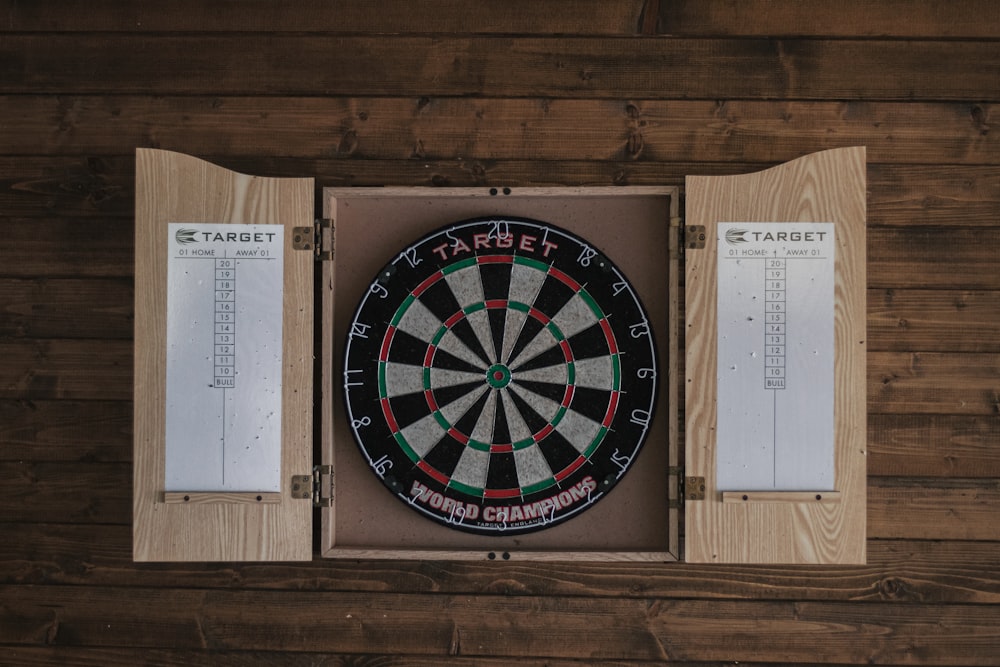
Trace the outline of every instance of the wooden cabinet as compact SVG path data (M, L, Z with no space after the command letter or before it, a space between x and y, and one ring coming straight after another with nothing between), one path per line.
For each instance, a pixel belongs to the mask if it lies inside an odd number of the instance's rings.
M269 179L238 174L179 153L141 149L137 153L134 559L139 560L301 560L313 557L313 520L320 521L318 555L326 557L864 563L865 513L865 168L864 149L829 150L747 177L689 177L683 221L678 187L325 189L322 217L315 219L313 179ZM367 295L387 289L379 267L430 270L422 284L461 285L458 276L433 264L435 256L454 263L485 257L542 272L523 281L555 279L575 292L583 324L529 299L470 297L456 319L481 309L521 309L554 333L551 347L567 350L556 374L567 387L561 399L536 398L538 414L553 406L549 422L525 440L515 482L486 482L486 468L443 479L444 489L481 475L480 504L431 521L414 505L446 502L387 472L389 465L358 445L366 419L392 419L385 355L365 371L344 363L347 341L395 330L396 320L369 322L356 314ZM717 430L719 230L750 233L768 230L827 235L825 250L831 288L827 318L831 354L830 422L816 421L830 443L829 483L815 489L721 488L717 482ZM589 326L606 330L598 362L576 358L561 334ZM543 439L553 432L581 453L577 463L545 463ZM779 350L796 364L791 331L767 353L764 337L743 343L761 346L761 390L775 392L762 376ZM489 367L483 391L504 393L513 378L504 358ZM367 381L375 398L370 415L343 396ZM476 461L515 460L509 446L487 441ZM607 367L609 385L577 388L576 375ZM445 432L460 431L436 409L432 387L423 389L427 402ZM573 406L589 390L588 400L609 406L594 418ZM790 307L800 298L792 269L780 285ZM403 385L433 376L430 362L417 362ZM579 515L556 522L561 493ZM489 504L512 486L524 504ZM633 363L634 344L656 348L649 360ZM786 397L807 390L810 381L795 374L797 387L780 387ZM464 240L456 224L487 225ZM545 472L525 473L532 455ZM425 344L436 350L439 335L428 331ZM579 465L596 471L574 483ZM616 298L634 293L636 308ZM446 242L420 246L436 233ZM395 424L388 435L406 440Z

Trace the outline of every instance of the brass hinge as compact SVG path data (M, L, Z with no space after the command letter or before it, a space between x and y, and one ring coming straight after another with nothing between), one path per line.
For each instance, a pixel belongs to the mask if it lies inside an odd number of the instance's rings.
M684 499L691 501L705 499L706 485L705 478L700 476L689 476L684 479Z
M685 495L685 479L683 466L668 466L668 476L676 481L676 485L672 484L668 486L670 496L668 499L668 508L673 509L682 509L684 505Z
M329 465L318 465L314 467L311 475L294 475L291 479L291 495L293 499L312 500L314 507L331 507L333 500L333 468Z
M668 466L668 477L676 479L676 486L672 485L668 485L668 509L683 509L684 491L683 487L684 483L683 470L680 466Z
M313 468L313 503L314 507L329 507L333 505L334 491L333 467L330 465L315 465Z
M313 475L293 475L291 479L291 498L298 499L308 500L312 498L313 494Z
M333 219L315 219L313 227L295 227L292 231L293 250L313 251L317 261L329 261L333 259L333 243L332 239Z
M670 217L669 224L668 250L672 258L681 258L683 255L683 218L679 217Z
M704 249L706 245L707 235L705 225L686 225L681 227L682 239L681 245L684 250L700 249Z

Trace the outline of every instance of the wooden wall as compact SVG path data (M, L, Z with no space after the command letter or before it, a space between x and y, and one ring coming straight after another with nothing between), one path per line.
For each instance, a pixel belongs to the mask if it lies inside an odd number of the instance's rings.
M1000 665L1000 144L1000 5L990 0L844 0L810 3L793 0L529 0L237 1L0 0L0 664L114 665L377 664L569 665L585 658L610 662ZM858 568L317 561L300 565L136 565L131 562L131 411L132 365L134 148L172 148L248 173L316 177L320 186L423 185L683 184L683 175L751 172L819 149L867 145L869 161L869 564Z

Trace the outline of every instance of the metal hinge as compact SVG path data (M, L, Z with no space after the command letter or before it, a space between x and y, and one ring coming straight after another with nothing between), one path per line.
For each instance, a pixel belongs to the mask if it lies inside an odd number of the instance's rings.
M681 245L683 250L704 249L706 245L707 233L704 225L686 225L681 227Z
M670 492L670 496L668 500L668 507L671 509L682 509L684 505L685 493L685 480L683 467L678 466L668 466L668 476L676 480L676 486L671 485Z
M330 507L333 503L333 469L331 465L315 465L311 475L296 475L291 478L291 494L294 499L312 500L314 507Z
M333 219L315 219L313 227L294 227L292 233L293 249L298 250L313 251L317 261L329 261L333 259L333 249L332 234L334 223Z
M706 485L705 478L700 476L691 476L684 478L684 491L683 496L686 501L705 500Z

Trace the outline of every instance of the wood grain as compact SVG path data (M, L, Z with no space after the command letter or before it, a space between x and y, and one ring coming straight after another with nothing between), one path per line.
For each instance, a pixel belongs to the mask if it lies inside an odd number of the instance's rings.
M864 384L866 363L865 216L865 150L861 148L823 152L756 174L731 177L688 177L685 225L702 225L706 231L706 249L686 252L685 300L687 312L699 312L699 318L686 318L685 339L685 475L704 478L706 498L685 503L686 536L685 559L692 562L863 563L865 559L865 436L866 410ZM841 503L721 503L716 482L717 354L716 292L717 288L717 221L778 222L833 221L836 225L837 247L835 275L833 403L835 488L841 495Z
M5 242L0 245L0 276L29 278L34 277L61 278L100 277L129 277L133 270L133 223L126 219L101 220L100 224L80 224L72 219L48 220L7 218L2 221Z
M0 142L7 156L118 155L137 146L159 147L204 156L224 154L234 157L270 158L292 154L305 158L436 160L522 159L527 154L538 160L649 160L696 159L707 163L728 161L780 163L823 149L865 145L869 161L885 163L995 165L1000 151L999 133L989 132L994 107L986 103L911 103L850 100L829 102L724 100L647 101L643 98L614 100L447 97L359 97L70 95L55 96L25 94L0 96Z
M375 645L383 652L432 656L498 657L516 655L567 659L583 655L590 659L779 661L808 662L844 660L888 664L904 662L917 651L926 660L942 665L993 665L990 649L1000 638L1000 609L991 606L907 605L879 602L856 605L834 602L669 600L665 599L608 599L595 606L584 598L551 596L541 598L380 593L314 593L306 597L296 592L173 590L104 587L18 586L0 588L6 617L0 627L0 642L111 647L129 643L155 648L196 649L208 645L214 649L365 652ZM150 607L157 610L155 617L143 612ZM309 613L319 607L324 614Z
M0 399L126 400L130 399L133 371L133 349L131 340L0 339Z
M933 38L994 38L1000 31L1000 13L990 0L963 0L944 4L926 0L847 0L814 6L791 0L749 0L721 2L705 2L698 0L674 0L661 9L661 31L669 34L687 36L831 36L853 38L868 37Z
M869 534L888 538L903 537L920 539L1000 541L1000 482L994 480L929 479L924 482L921 493L914 493L914 485L919 481L915 479L900 480L889 478L876 478L869 489ZM906 516L906 527L899 519Z
M79 338L128 339L132 338L133 318L131 303L134 298L131 281L126 278L89 280L81 279L12 279L0 278L0 337L23 338Z
M888 290L868 290L868 325L869 349L891 351L1000 352L1000 292L960 290Z
M869 472L874 475L895 476L1000 478L1000 449L994 445L1000 440L1000 414L965 416L930 414L924 415L902 414L869 414L868 460Z
M985 541L869 539L867 566L780 566L620 563L547 564L494 561L384 561L316 560L306 563L232 563L227 565L188 563L137 565L131 562L131 531L129 526L37 523L0 523L8 539L0 543L0 583L173 588L396 592L465 595L616 597L643 599L652 597L796 600L926 602L980 604L1000 604L1000 566L995 557L995 543Z
M736 40L561 37L557 39L502 36L401 36L391 39L366 36L253 35L253 48L246 48L246 35L160 35L104 34L0 35L0 58L12 64L0 85L0 94L53 93L114 94L252 95L263 87L273 94L297 95L318 89L334 95L385 96L448 96L489 94L514 97L644 99L839 99L849 95L871 100L927 100L998 99L987 92L1000 77L1000 62L995 57L995 45L988 41L807 40L750 39ZM89 77L95 71L115 71L115 77ZM842 67L848 61L867 63L863 68Z
M8 399L0 400L0 461L37 461L116 462L132 460L132 405L130 401L72 400L30 400L23 397L16 400Z
M292 227L312 227L312 179L268 179L237 174L192 157L166 151L138 150L136 157L136 311L134 411L134 557L138 560L305 560L311 556L311 502L291 498L291 476L310 474L312 462L312 435L313 313L312 309L314 253L292 250ZM167 223L180 220L186 222L276 224L284 226L281 386L281 460L280 503L163 503L166 449L167 265Z
M357 667L361 665L375 665L379 667L496 667L510 667L510 657L497 658L384 654L349 654L330 652L259 650L249 651L207 651L195 649L98 648L63 647L57 646L34 647L14 646L6 648L11 660L15 660L18 667L62 666L71 663L77 667L129 667L139 664L149 667L244 667L249 664L258 665L292 667ZM525 667L579 667L579 661L574 659L527 658L519 657L516 664ZM634 661L611 660L600 663L609 667L630 667ZM706 663L671 662L672 667L717 667Z
M418 4L407 0L381 0L377 4L319 0L304 0L297 3L293 12L265 0L219 0L208 6L196 0L177 0L169 6L150 0L136 0L124 7L114 0L37 0L30 3L1 0L0 15L5 16L5 29L14 32L54 31L63 32L251 32L262 33L303 32L335 34L368 33L378 34L417 33L634 34L638 29L646 0L547 0L544 4L531 0L513 0L470 4L465 0L424 0Z
M906 353L878 352L869 354L868 369L868 399L870 412L928 414L996 415L1000 409L1000 387L997 380L1000 375L1000 353L949 354L912 352Z

